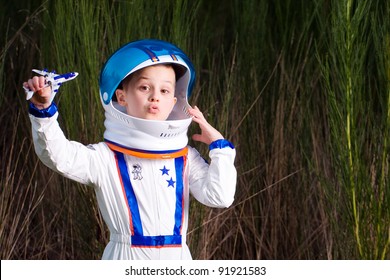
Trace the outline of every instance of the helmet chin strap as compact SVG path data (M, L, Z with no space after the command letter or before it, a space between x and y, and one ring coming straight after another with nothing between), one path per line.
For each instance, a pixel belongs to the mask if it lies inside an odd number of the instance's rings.
M123 112L122 107L115 102L111 102L108 104L103 104L106 118L104 124L106 129L104 133L104 139L126 148L140 150L161 152L182 149L188 145L188 138L187 134L188 128L192 120L190 117L179 120L168 120L164 121L152 120L148 120L132 117Z

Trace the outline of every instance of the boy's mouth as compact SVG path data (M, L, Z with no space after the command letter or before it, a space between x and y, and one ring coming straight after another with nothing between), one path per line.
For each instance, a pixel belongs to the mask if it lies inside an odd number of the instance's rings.
M154 105L150 106L149 105L148 112L154 114L159 112L159 110L158 106Z

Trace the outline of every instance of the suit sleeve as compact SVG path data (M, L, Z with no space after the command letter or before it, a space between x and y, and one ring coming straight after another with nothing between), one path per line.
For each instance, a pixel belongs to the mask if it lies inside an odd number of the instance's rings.
M222 208L228 207L233 203L236 187L237 173L234 165L234 161L236 153L235 149L231 143L226 140L218 140L210 145L209 158L210 156L210 165L205 161L195 149L190 147L189 152L189 181L191 194L201 203L208 206Z
M93 185L99 175L97 172L98 169L96 165L98 161L99 156L95 149L92 145L88 147L78 142L68 140L61 129L57 120L58 116L57 108L54 103L50 107L44 110L38 110L31 103L29 109L29 115L32 126L32 135L35 151L39 158L46 166L64 176L83 184L89 185Z

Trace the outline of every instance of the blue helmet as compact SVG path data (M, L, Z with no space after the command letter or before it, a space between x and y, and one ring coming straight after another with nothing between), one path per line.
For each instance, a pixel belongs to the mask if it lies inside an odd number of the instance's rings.
M188 99L194 86L195 74L194 68L190 60L179 48L165 41L150 39L131 42L121 47L109 57L102 69L100 75L99 84L101 101L104 109L106 118L104 123L106 130L104 133L104 138L112 143L117 143L123 147L127 147L135 149L153 151L181 149L186 146L188 142L187 131L192 119L188 111L189 106ZM176 81L175 92L176 102L167 120L162 121L158 120L141 119L128 115L124 107L119 105L113 97L117 88L127 76L140 69L159 64L171 64L176 74Z
M179 77L175 67L176 75L176 80L180 79L181 88L176 89L176 94L179 100L184 98L186 103L193 89L195 78L195 70L189 58L185 55L183 51L173 44L161 40L151 39L145 39L128 43L121 47L108 58L101 71L99 82L100 92L103 104L107 105L111 102L116 89L127 76L136 71L145 67L165 63L180 66L183 70Z

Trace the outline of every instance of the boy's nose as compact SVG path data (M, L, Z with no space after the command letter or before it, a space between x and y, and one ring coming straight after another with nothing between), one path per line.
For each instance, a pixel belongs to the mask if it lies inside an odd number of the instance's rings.
M151 102L159 102L159 97L158 92L154 92L150 95L149 100Z
M159 98L153 96L149 98L149 101L152 102L159 102Z

